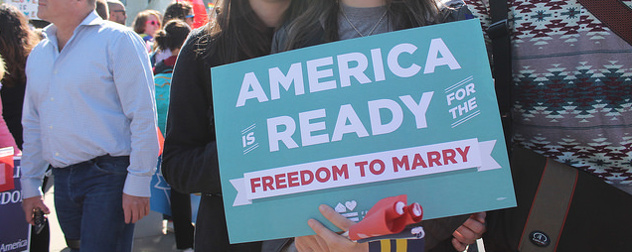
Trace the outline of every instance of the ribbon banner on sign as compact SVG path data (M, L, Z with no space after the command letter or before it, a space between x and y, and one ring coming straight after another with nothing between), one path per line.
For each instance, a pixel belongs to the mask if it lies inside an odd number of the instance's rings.
M483 171L502 168L491 156L496 141L490 141L479 143L476 138L459 141L361 155L321 161L254 172L244 174L244 178L229 180L238 193L232 206L238 206L252 203L252 199L258 199L305 192L391 180L475 168L479 171Z

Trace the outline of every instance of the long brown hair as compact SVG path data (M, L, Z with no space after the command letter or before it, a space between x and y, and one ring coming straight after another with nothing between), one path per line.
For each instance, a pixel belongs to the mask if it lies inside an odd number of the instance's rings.
M27 56L39 41L39 37L33 32L29 26L27 17L15 7L7 4L0 5L0 54L4 57L7 67L5 76L1 81L4 86L8 87L12 87L25 84L26 80L25 69Z
M256 14L250 5L249 0L218 0L216 6L217 17L204 28L205 35L198 42L198 55L202 55L202 57L218 57L225 60L229 63L237 61L266 55L270 53L273 32L273 28L267 27L264 23ZM303 5L306 0L292 0L284 15L283 20L291 19Z
M340 0L304 0L308 3L306 9L302 12L303 14L294 19L291 23L287 24L288 36L288 41L285 50L295 49L300 47L310 38L315 36L314 32L324 30L323 42L331 42L339 40L338 29L338 16L340 9ZM386 0L387 13L393 22L395 30L400 30L428 25L436 23L438 13L440 9L438 3L434 0Z

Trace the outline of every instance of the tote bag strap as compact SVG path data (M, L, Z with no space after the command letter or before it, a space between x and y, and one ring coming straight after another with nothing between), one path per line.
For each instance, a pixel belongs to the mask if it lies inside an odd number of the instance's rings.
M591 13L611 30L629 44L632 45L632 9L619 0L577 0L582 5Z
M564 222L570 208L578 176L578 170L557 162L547 159L536 193L523 230L519 245L520 251L556 251L557 244L564 227Z

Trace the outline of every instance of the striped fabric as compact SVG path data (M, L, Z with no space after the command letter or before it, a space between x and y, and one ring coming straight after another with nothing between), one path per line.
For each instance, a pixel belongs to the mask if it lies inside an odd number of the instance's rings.
M418 251L424 251L425 245L424 239L397 239L395 240L382 240L371 242L369 244L369 252L397 252Z

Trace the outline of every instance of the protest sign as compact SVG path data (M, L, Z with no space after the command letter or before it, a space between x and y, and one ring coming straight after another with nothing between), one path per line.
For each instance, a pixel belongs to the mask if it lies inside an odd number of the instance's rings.
M14 161L14 167L13 177L15 188L11 190L0 192L0 228L0 251L5 252L29 251L30 230L31 231L30 225L26 222L23 209L22 208L22 201L20 181L20 158L16 157Z
M424 207L424 219L429 219L516 206L504 139L483 37L478 19L388 33L316 46L212 68L214 111L222 189L230 241L235 243L314 234L306 223L310 217L328 223L317 210L318 204L328 204L351 220L360 221L373 204L383 198L406 194L410 202L418 202Z
M37 13L39 0L4 0L5 3L15 6L19 10L28 18L30 19L39 20L38 16L37 18Z
M13 147L6 147L0 149L0 192L6 191L14 189L14 179L13 181L14 173L14 162L13 158L14 154L14 150Z
M152 175L151 186L150 209L153 211L168 215L171 215L170 202L170 194L171 188L169 184L165 181L161 171L161 167L159 164L156 172ZM160 155L158 163L160 164L162 157Z

